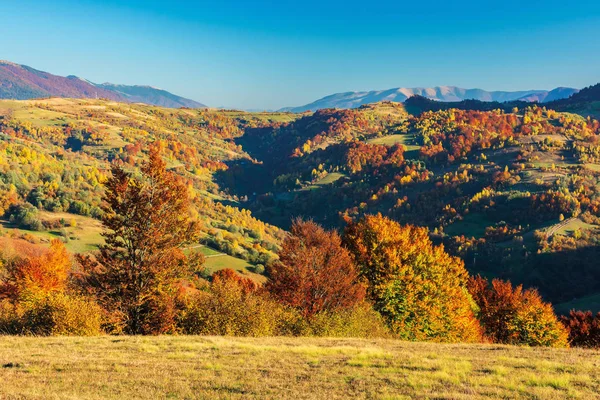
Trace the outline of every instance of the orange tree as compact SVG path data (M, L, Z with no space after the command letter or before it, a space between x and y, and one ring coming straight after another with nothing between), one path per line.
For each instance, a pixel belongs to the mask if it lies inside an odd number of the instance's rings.
M63 243L59 239L55 239L51 242L50 249L42 254L35 256L13 259L7 266L4 279L0 280L0 298L7 298L14 301L25 296L47 295L53 292L61 292L65 291L67 285L67 281L71 268L71 259Z
M101 331L101 309L90 299L72 293L69 289L69 280L71 272L71 258L61 241L53 239L49 249L26 256L22 254L7 260L4 270L0 275L0 332L15 334L50 335L98 335Z
M407 225L403 226L381 215L368 216L356 223L351 223L347 226L343 240L353 256L362 276L369 281L368 295L374 301L375 307L386 319L392 331L402 339L413 340L428 340L453 342L466 341L471 342L481 340L480 327L473 311L474 304L466 288L468 276L462 261L447 254L441 246L433 246L430 240L426 229Z
M484 329L486 337L496 343L517 344L523 344L533 346L541 346L564 347L568 345L568 334L566 329L558 320L551 305L543 301L536 289L523 290L522 284L513 288L510 282L495 279L490 283L485 279L479 276L470 279L468 284L469 290L480 309L479 318Z
M270 279L266 285L266 289L279 301L284 304L298 309L304 317L311 317L324 311L336 311L351 308L364 300L365 288L358 278L358 272L348 251L342 247L340 235L333 231L328 231L311 221L303 221L299 219L293 222L289 236L284 240L279 256L279 261L269 267L268 272Z
M141 176L126 172L119 164L112 167L112 177L107 181L103 209L103 223L106 229L103 234L105 241L96 257L78 256L82 267L81 286L93 292L102 306L112 314L116 327L130 334L162 333L172 331L175 326L175 282L190 275L194 266L182 252L181 246L197 237L196 225L190 218L190 200L185 182L178 176L166 170L165 162L161 159L159 147L155 145L150 148L149 160L141 167Z

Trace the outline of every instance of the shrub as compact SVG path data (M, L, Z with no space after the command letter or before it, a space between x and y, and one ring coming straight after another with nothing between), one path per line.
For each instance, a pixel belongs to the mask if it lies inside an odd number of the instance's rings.
M264 265L260 264L258 264L253 268L253 272L257 274L261 274L261 275L265 273L265 269Z
M362 303L350 309L334 312L324 312L316 315L308 321L303 321L306 327L304 333L316 336L338 337L373 338L390 337L391 335L382 316L372 308L370 304L366 303Z
M579 347L600 348L600 311L595 317L590 310L585 312L572 310L568 316L562 316L561 321L569 331L569 342L571 346Z
M53 294L28 299L16 304L11 303L5 299L0 305L0 333L19 334L42 336L61 335L89 336L101 334L102 311L97 304L85 298L77 296L71 296L61 293L51 293Z
M550 304L543 301L536 289L523 290L521 285L513 288L510 282L495 279L489 284L487 280L479 277L469 279L469 289L480 310L478 316L487 337L495 343L538 346L564 347L568 345L568 335L567 331L557 318Z
M257 290L257 286L249 279L239 277L233 270L223 270L213 275L213 281L207 291L200 291L191 297L182 314L180 325L185 334L248 336L269 336L281 334L279 327L286 311L281 305L269 298L267 294Z
M7 214L9 216L10 222L22 228L35 231L41 231L45 228L42 223L39 219L39 213L38 209L29 203L23 203L25 204L13 205L8 209Z

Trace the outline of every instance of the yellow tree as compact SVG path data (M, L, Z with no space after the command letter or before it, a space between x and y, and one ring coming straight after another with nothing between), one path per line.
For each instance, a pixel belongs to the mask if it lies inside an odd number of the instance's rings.
M409 225L403 226L381 215L368 216L356 223L350 223L345 231L344 242L353 255L361 273L369 282L368 293L376 308L387 320L393 332L401 338L409 340L427 340L453 342L465 341L472 342L481 340L481 330L473 311L474 303L466 288L468 275L461 260L446 253L442 246L433 246L426 229Z

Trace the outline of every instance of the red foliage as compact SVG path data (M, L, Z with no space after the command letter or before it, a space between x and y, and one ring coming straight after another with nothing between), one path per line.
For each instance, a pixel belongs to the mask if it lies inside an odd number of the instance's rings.
M600 311L595 317L590 310L585 312L572 310L568 316L563 316L561 320L569 332L569 341L572 346L594 348L600 348Z
M365 286L358 280L358 272L348 251L342 247L340 235L333 231L327 231L313 222L305 222L297 219L293 224L291 230L291 235L285 239L279 254L281 260L269 268L269 275L271 279L266 286L267 290L277 299L283 303L299 309L304 316L310 317L323 311L334 311L351 308L362 301L365 296Z

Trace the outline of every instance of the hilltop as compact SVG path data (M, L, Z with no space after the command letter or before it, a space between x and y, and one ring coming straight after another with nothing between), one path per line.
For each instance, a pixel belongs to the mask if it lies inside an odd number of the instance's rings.
M339 108L343 109L360 107L362 105L383 101L403 102L413 96L421 96L433 100L447 102L456 102L464 100L477 100L485 102L503 102L516 101L544 103L568 97L578 91L577 89L560 87L550 90L505 91L488 91L480 89L466 89L453 86L441 86L430 88L396 88L385 90L358 92L348 92L329 95L306 105L297 107L288 107L281 110L295 112L314 111L327 108Z
M138 86L116 85L108 83L96 84L84 79L72 75L65 77L54 75L50 73L37 70L28 66L0 60L0 99L10 99L23 100L50 97L79 98L103 98L116 101L127 102L137 102L172 108L186 107L191 108L202 108L207 107L198 102L175 95L166 91L148 86Z

